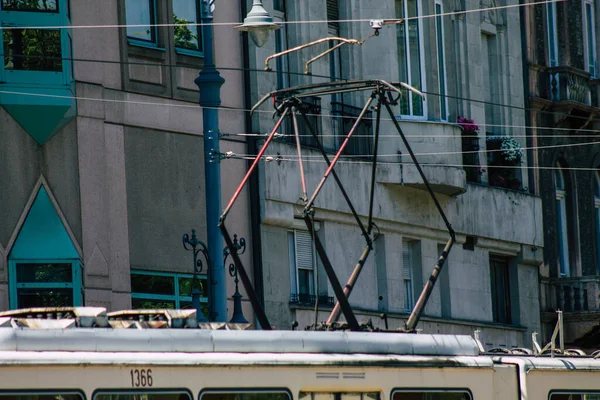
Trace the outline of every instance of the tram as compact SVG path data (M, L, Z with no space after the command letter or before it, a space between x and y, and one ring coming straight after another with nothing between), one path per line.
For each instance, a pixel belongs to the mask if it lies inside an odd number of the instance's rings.
M193 310L156 310L107 313L104 309L83 307L64 309L29 309L0 313L0 400L477 400L481 399L524 400L600 400L600 360L590 356L544 356L486 353L476 338L464 335L441 335L369 332L261 331L248 330L248 326L233 324L197 324Z

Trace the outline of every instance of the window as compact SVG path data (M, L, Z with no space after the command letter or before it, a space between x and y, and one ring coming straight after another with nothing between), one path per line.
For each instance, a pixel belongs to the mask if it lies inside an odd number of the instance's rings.
M441 14L443 14L443 6L441 2L436 2L435 7L436 19L435 17L437 51L438 73L438 78L439 86L438 90L440 102L440 119L445 121L448 117L446 92L447 94L446 84L445 55L443 21Z
M287 57L286 55L275 58L276 68L276 85L277 90L285 88L289 86L289 81L287 71ZM284 25L282 28L274 32L275 36L275 53L283 52L286 48L286 29Z
M315 289L315 256L313 242L310 232L302 230L290 230L288 234L289 255L291 270L291 287L292 295L297 295L299 303L314 303Z
M70 81L71 75L71 41L70 34L67 30L51 29L33 29L2 29L2 39L0 43L0 53L4 55L0 66L0 82L7 82L49 84L63 84ZM0 20L3 26L62 26L69 23L65 10L69 7L66 0L1 0L0 7ZM69 74L64 77L63 72Z
M4 392L0 393L0 400L54 400L58 399L65 400L85 400L82 394L78 392L68 391L20 391L18 392Z
M556 164L556 168L554 172L555 195L556 201L556 226L559 254L559 273L561 277L566 277L570 276L569 254L568 229L567 208L566 204L567 192L565 182L565 176L560 164Z
M473 398L469 390L446 389L423 389L419 390L411 389L409 390L397 390L393 392L392 400L470 400Z
M344 154L361 156L361 159L366 159L365 156L372 156L374 151L373 132L373 117L371 111L367 111L353 134L344 150ZM363 108L356 107L342 102L332 102L331 114L337 117L333 119L335 125L337 125L336 150L340 147L357 120Z
M154 44L157 44L156 19L156 7L155 0L126 0L125 6L126 10L127 37L131 39Z
M592 77L596 77L596 52L595 29L595 13L594 0L584 0L584 39L585 49L586 71L588 71Z
M397 25L397 40L400 74L400 80L420 90L423 90L421 67L424 64L422 60L421 41L421 19L409 19ZM425 115L425 104L420 96L403 88L404 95L400 100L401 114L407 116L417 116L421 117ZM420 16L420 5L418 0L396 0L396 14L399 19L415 17Z
M285 0L274 0L273 5L275 11L285 12Z
M594 201L595 221L596 243L596 248L597 266L599 272L600 270L600 172L596 171L594 175Z
M226 391L208 390L203 390L200 394L200 400L292 400L292 397L288 391L280 390L275 390L271 391L267 390L251 390L230 390Z
M173 13L174 23L178 24L174 29L174 41L176 49L181 52L189 51L202 52L202 27L199 25L185 25L188 24L196 24L201 22L201 7L198 0L173 0Z
M600 400L600 392L584 391L557 391L555 392L551 392L549 396L549 400Z
M409 312L413 310L414 304L414 289L413 274L415 259L413 252L413 241L403 240L403 248L402 246L403 254L403 261L402 270L404 289L404 309Z
M42 263L36 260L31 262L19 260L10 263L12 275L17 277L14 287L15 294L11 298L11 308L56 307L70 307L83 305L82 284L82 278L81 269L78 261L66 262L56 262Z
M193 396L187 391L180 391L153 390L137 390L133 391L129 390L124 391L110 390L100 390L94 393L93 400L137 400L141 399L148 400L193 400ZM148 379L153 379L152 374L152 370L148 369L149 370L140 370L139 375L134 373L138 370L131 370L131 387L137 387L145 385L152 386L152 384L148 382Z
M508 324L512 323L511 312L511 299L509 273L509 264L507 258L499 256L490 256L490 274L492 301L493 321L495 322Z
M131 285L132 309L186 309L191 308L193 281L193 275L189 274L181 274L156 272L133 270L131 273ZM199 284L201 295L200 301L203 308L203 313L207 315L207 281L205 276L198 276Z
M546 12L547 34L548 62L548 66L553 67L558 66L558 42L557 29L556 6L556 2L546 3Z

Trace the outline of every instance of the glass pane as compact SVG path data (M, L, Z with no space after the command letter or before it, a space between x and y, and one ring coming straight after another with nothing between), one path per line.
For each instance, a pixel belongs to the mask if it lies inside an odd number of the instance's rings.
M57 0L2 0L2 9L6 10L17 11L31 11L54 12L58 12L58 7Z
M144 274L131 273L131 291L134 293L145 293L150 294L171 295L175 297L174 276L167 276Z
M47 30L25 29L23 30L3 30L4 56L4 65L6 70L52 71L61 72L62 68L61 36L59 30Z
M202 50L201 35L201 26L191 25L185 25L190 23L194 24L200 22L199 13L199 8L197 0L173 0L173 11L174 23L178 24L174 29L174 38L175 46L179 48L184 48L194 50Z
M421 80L420 46L419 19L412 19L408 21L409 48L410 68L410 85L418 89L422 89ZM422 116L423 114L423 103L422 99L419 95L412 93L413 110L412 114ZM418 5L417 0L407 0L407 4L408 16L409 18L418 16Z
M0 394L0 400L82 400L82 396L76 393L50 393L46 391L44 394L37 394L34 392L21 392L17 394L5 393Z
M442 17L438 16L436 19L437 41L438 59L439 83L440 105L440 114L442 120L447 118L446 112L445 81L445 66L443 42L444 38L443 31ZM436 4L435 6L436 14L441 15L443 12L441 4Z
M305 269L298 269L298 276L299 294L314 294L313 285L313 271Z
M274 392L259 391L255 392L203 392L201 395L200 400L291 400L290 396L285 392Z
M16 265L17 275L17 283L68 283L72 282L72 265L69 263L50 263L46 264L36 263L20 263Z
M179 296L191 296L193 287L193 277L179 277ZM207 297L208 293L207 294L208 286L206 277L198 276L197 279L198 288L200 291L202 297Z
M127 34L128 37L151 42L155 42L155 27L150 26L154 24L154 0L126 0L126 14Z
M73 297L73 289L67 288L69 289L17 289L17 303L18 308L49 307L70 307L74 306Z
M142 299L136 298L132 298L132 309L176 309L175 301L158 300Z
M112 391L109 393L105 393L99 392L94 395L93 400L193 400L187 392L161 392L147 391L133 392L129 391L123 392L118 392ZM138 379L134 373L131 378L132 380L132 386L136 386L136 379ZM141 385L141 382L137 383Z
M468 392L461 392L455 391L449 392L435 391L437 392L429 391L412 391L408 392L394 392L393 396L393 400L469 400L472 398Z
M192 305L191 301L182 301L181 300L179 309L192 309ZM202 303L200 304L202 312L205 317L208 317L209 313L208 307L208 303Z
M407 34L406 30L407 22L397 25L397 36L399 75L399 81L410 84L410 81L408 71L408 65L409 59L406 46L407 40ZM402 97L400 99L400 111L402 115L406 115L410 113L409 110L410 106L408 92L406 89L401 89L403 93ZM396 14L399 19L405 18L405 0L396 0Z

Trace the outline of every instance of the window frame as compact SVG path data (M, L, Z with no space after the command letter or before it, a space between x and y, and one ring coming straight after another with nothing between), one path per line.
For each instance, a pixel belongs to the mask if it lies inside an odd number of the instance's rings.
M423 18L418 18L416 20L419 33L418 37L419 49L419 63L421 86L419 90L423 92L427 90L426 88L424 48L423 22ZM414 115L413 93L409 92L410 93L408 106L409 110L409 114L402 114L402 107L400 104L400 118L407 120L427 120L427 101L422 98L422 115ZM414 87L412 80L412 67L410 64L410 54L409 35L405 33L405 53L401 55L397 46L397 39L398 35L396 35L396 47L398 51L398 58L404 57L406 61L406 72L409 82L404 82ZM421 16L423 13L423 9L421 0L414 0L417 7L417 16ZM407 2L410 0L395 0L395 5L397 5L399 1L404 7L403 12L405 16L407 13ZM408 21L405 20L401 23L408 27ZM397 8L395 8L396 16L399 18ZM406 28L406 32L408 32L409 28Z
M492 304L492 321L495 323L499 323L509 325L513 324L515 317L513 314L511 279L511 267L509 258L502 255L489 254L490 289ZM494 271L498 266L493 265L493 263L503 264L501 268L503 268L503 274L505 281L504 293L500 294L498 291L498 285ZM502 321L498 311L502 307L506 315L506 321ZM503 297L502 302L499 302L499 296Z
M59 31L60 35L60 42L62 71L9 70L5 70L4 56L0 63L0 83L13 83L31 86L42 85L46 87L70 85L73 80L74 71L72 69L72 48L71 50L72 36L71 29L54 29ZM70 25L70 5L68 0L57 0L57 12L41 11L11 10L5 10L0 6L0 24L5 27L38 26L42 27L47 26L66 26ZM3 37L0 37L0 54L5 54L4 43Z
M435 18L436 37L437 53L436 51L438 70L438 80L440 107L440 119L447 122L449 113L448 111L447 90L446 56L445 52L443 15L444 11L443 2L440 0L436 0L434 3L436 17ZM438 12L438 6L440 11Z
M302 267L298 267L298 249L297 232L303 232L310 236L309 230L293 228L294 229L288 229L288 247L290 244L290 233L293 237L294 244L293 251L293 265L292 262L292 253L291 246L288 251L289 257L291 282L290 286L291 292L290 294L300 296L300 295L317 296L316 289L315 259L316 255L314 252L314 248L311 248L312 258L311 269ZM311 271L312 283L310 287L309 293L300 293L299 287L300 289L299 269ZM312 244L312 236L310 239Z
M596 390L574 390L562 389L554 390L556 389L551 389L548 393L548 400L552 400L552 395L556 394L557 395L585 395L589 394L598 395L600 396L600 391Z
M559 264L558 275L565 278L570 277L571 273L570 268L570 261L569 256L570 246L568 238L568 227L567 202L568 192L565 174L563 168L558 162L554 171L554 177L555 193L554 193L556 212L556 238L558 242L559 258Z
M555 67L559 65L558 43L557 24L557 10L555 2L551 2L546 4L546 36L548 52L547 57L548 67Z
M175 309L181 309L181 302L192 302L192 296L184 296L180 295L179 278L188 278L193 279L193 274L170 272L164 272L144 270L134 269L130 269L130 275L139 275L171 277L174 279L173 295L157 294L138 292L131 291L131 299L137 299L153 301L157 300L160 301L172 301L175 305ZM208 304L208 297L200 296L200 304L204 303ZM198 279L207 279L207 275L197 274Z
M19 289L71 289L73 293L73 302L72 307L83 306L84 302L83 267L81 261L77 259L8 259L9 295L9 305L10 309L19 309L18 296ZM71 264L72 271L71 274L72 282L63 282L25 283L17 283L17 272L18 264L60 264Z
M15 396L24 395L79 395L82 400L86 400L87 399L86 395L84 391L80 389L67 389L63 390L54 388L48 390L30 389L8 390L0 390L0 400L2 395L17 395Z
M404 292L404 312L410 312L413 310L415 303L414 299L415 297L414 272L414 251L413 246L415 241L413 240L402 238L402 276ZM405 263L405 250L409 252L408 256L410 259L410 265L406 266Z
M175 46L175 39L173 34L173 46L175 53L195 57L204 57L204 38L203 29L202 25L198 25L194 27L197 29L199 37L198 44L200 48L196 50L179 47ZM196 13L197 23L202 23L202 7L201 0L194 0L196 7ZM172 0L171 4L173 4L176 0ZM174 7L172 10L174 16Z
M600 274L600 170L596 170L593 175L593 203L595 218L594 223L595 221L596 247L596 260L597 270Z
M222 393L226 394L237 393L283 393L287 394L290 400L294 400L291 390L285 387L251 387L247 388L241 387L232 388L228 387L222 388L217 387L217 388L204 387L198 394L198 400L202 400L202 396L208 392L209 394L213 393L215 394Z
M597 60L596 37L595 39L596 31L596 22L595 18L596 14L595 5L595 0L582 0L583 6L583 13L584 41L584 54L585 70L590 73L590 78L595 78L597 75L596 66ZM588 6L590 7L591 16L588 12Z
M149 40L141 39L129 36L127 32L127 27L128 23L127 16L127 0L123 1L124 7L125 34L128 44L141 47L146 47L156 49L161 49L159 46L159 40L160 36L159 34L157 25L159 21L158 9L157 0L143 0L148 2L151 9L149 26L151 30L151 36L153 39Z
M91 400L95 400L98 395L109 394L145 394L149 393L166 394L170 393L179 394L185 393L189 396L189 400L195 400L194 393L193 395L192 391L186 388L171 388L139 387L134 388L129 388L125 389L117 388L100 388L94 390L91 396Z

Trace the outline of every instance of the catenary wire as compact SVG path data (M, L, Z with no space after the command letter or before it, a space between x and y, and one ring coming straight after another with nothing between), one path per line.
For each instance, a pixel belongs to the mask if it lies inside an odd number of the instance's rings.
M116 24L94 25L54 25L12 26L2 26L2 29L7 30L40 29L105 29L128 28L166 27L189 26L236 26L242 24L239 22L190 22L186 23L170 23L148 24ZM404 21L432 18L443 16L462 15L466 14L506 9L524 7L563 2L568 0L541 0L543 1L525 2L527 3L463 10L436 14L432 14L402 18L404 19L392 18ZM276 24L285 25L312 24L339 23L354 23L369 22L373 20L382 20L381 16L372 18L327 20L314 20L280 21Z

